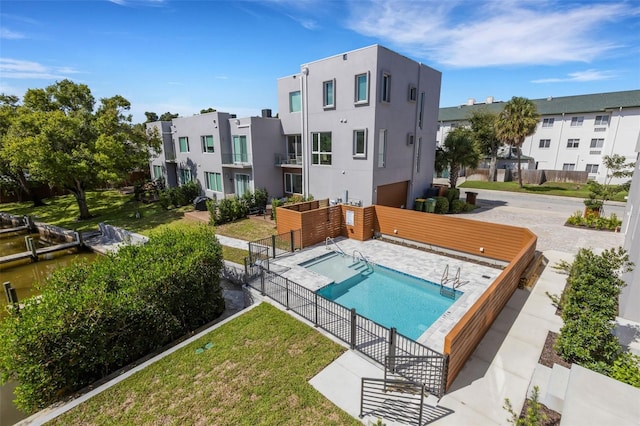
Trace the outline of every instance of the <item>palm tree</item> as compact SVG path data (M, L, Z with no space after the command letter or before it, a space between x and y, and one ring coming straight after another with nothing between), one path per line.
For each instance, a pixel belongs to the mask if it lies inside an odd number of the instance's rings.
M506 103L496 122L496 134L499 139L505 143L517 148L518 170L518 174L519 186L522 187L521 162L521 147L526 137L534 133L540 117L537 111L535 104L529 99L522 97L514 97Z
M441 172L449 166L450 172L449 180L451 188L455 188L461 167L477 167L481 158L481 153L478 147L472 131L466 128L456 128L448 134L442 147L437 149L435 165L436 171Z

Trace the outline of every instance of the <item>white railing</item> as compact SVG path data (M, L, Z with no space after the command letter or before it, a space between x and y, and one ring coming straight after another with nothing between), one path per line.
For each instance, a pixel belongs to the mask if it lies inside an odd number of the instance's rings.
M343 256L346 256L346 254L335 241L334 239L330 237L326 237L325 242L325 246L328 251L329 247L329 243L333 244L337 249Z

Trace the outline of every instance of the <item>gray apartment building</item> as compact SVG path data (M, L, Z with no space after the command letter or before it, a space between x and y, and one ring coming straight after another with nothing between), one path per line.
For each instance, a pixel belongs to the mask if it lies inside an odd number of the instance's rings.
M635 264L633 271L626 273L623 277L627 285L622 290L619 300L620 304L619 308L620 316L631 321L640 322L640 134L636 140L636 147L635 145L636 157L635 166L632 183L629 191L622 231L625 233L625 238L624 249L628 251L630 260Z
M278 79L278 108L285 139L280 163L286 192L310 194L317 198L329 198L338 202L366 205L379 204L399 207L409 206L414 198L421 196L432 181L441 78L442 73L378 45L374 45L302 65L299 73Z
M230 114L221 112L215 112L185 117L176 118L171 121L149 123L147 128L155 128L162 136L162 153L151 160L151 170L153 178L163 178L169 187L177 186L192 181L198 182L204 194L210 198L222 198L235 194L242 195L248 191L253 192L258 188L265 188L273 195L281 194L280 171L273 165L273 155L282 144L282 135L280 121L271 117L270 112L266 111L263 117L237 118Z

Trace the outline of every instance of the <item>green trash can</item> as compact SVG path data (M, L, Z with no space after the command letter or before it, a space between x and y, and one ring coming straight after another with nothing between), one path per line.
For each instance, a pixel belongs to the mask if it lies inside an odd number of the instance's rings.
M429 213L433 213L435 212L436 200L432 198L428 198L425 202L425 211Z
M425 199L423 199L417 198L419 199L415 199L414 206L414 210L419 211L424 211L424 207Z

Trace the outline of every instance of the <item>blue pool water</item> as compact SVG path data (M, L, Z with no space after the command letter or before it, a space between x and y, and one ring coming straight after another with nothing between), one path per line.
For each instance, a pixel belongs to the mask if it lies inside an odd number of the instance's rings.
M387 327L395 327L399 333L416 340L425 331L453 304L454 300L439 294L440 285L377 265L368 265L361 261L354 263L351 257L333 252L300 265L306 268L333 279L334 283L319 289L317 293L348 308L355 308L357 313ZM456 299L463 293L456 290Z

